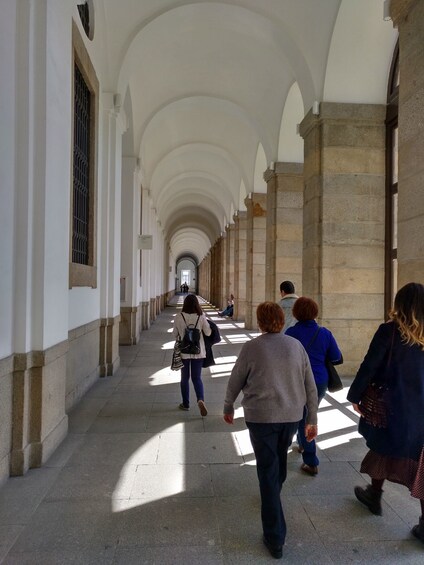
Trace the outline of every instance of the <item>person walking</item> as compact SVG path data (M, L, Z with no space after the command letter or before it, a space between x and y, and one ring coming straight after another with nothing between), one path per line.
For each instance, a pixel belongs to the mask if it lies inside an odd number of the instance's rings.
M362 462L360 472L371 476L371 484L366 487L356 486L354 490L356 498L374 514L382 515L381 501L384 481L389 480L406 486L413 497L420 500L421 512L418 524L412 528L412 534L424 543L424 285L417 283L408 283L397 292L389 322L380 325L371 342L367 353L348 392L347 398L353 405L354 410L360 414L358 431L365 439L369 450ZM377 388L384 394L379 400L371 391ZM374 403L371 412L370 400L373 395Z
M286 524L280 497L281 490L287 474L287 452L302 416L305 403L308 409L305 427L305 434L309 441L317 436L317 392L309 360L304 349L298 341L281 333L284 322L284 313L277 303L263 302L257 308L257 322L262 334L251 341L244 344L231 373L227 387L224 404L223 416L226 423L233 424L234 416L234 403L241 391L243 392L242 406L256 460L261 500L261 513L263 533L263 542L274 558L281 558L286 535Z
M190 377L192 381L196 395L198 407L203 418L208 414L204 399L204 389L201 374L203 361L206 356L205 342L203 335L207 336L211 335L212 330L195 294L188 294L183 302L182 312L177 314L174 325L173 334L176 339L183 341L187 328L194 328L200 330L199 345L199 353L185 353L181 351L182 362L180 387L182 398L182 403L178 406L182 410L188 411L190 408Z
M293 307L293 316L298 322L286 331L286 335L293 337L300 341L304 347L309 357L318 393L318 405L324 397L328 387L328 374L325 364L326 357L334 364L339 364L343 361L341 352L333 335L330 330L317 324L316 319L319 312L317 303L313 299L305 297L299 297ZM305 407L304 416L299 424L297 436L298 450L302 455L303 463L300 470L312 476L318 474L319 460L316 453L316 441L309 442L305 436L304 430L307 413L307 408Z
M282 330L284 334L288 328L293 326L297 320L293 317L292 309L298 297L295 293L295 287L292 281L283 281L280 285L280 293L282 298L279 303L280 307L283 309L285 320L284 326Z

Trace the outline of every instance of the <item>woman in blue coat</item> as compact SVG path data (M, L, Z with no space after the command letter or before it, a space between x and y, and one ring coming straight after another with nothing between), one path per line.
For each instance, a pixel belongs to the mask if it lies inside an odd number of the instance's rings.
M395 298L394 307L390 314L391 321L380 326L373 338L368 351L349 390L347 398L351 401L355 410L360 414L359 431L365 439L370 450L362 461L361 472L369 475L372 479L371 484L365 488L355 486L355 494L359 501L366 505L373 514L381 515L382 487L385 479L407 486L412 496L419 499L421 504L421 516L418 523L411 532L424 543L424 325L424 285L416 283L409 283L399 290ZM384 418L380 419L376 418L375 410L368 416L366 409L367 404L365 392L369 384L377 382L384 391Z
M318 392L318 404L323 399L328 387L328 374L325 364L326 357L335 364L340 364L342 360L342 354L331 331L324 327L319 326L316 321L319 311L317 303L309 297L299 297L293 305L293 316L299 321L293 326L288 328L285 333L299 340L308 354ZM299 449L303 459L301 470L310 475L316 475L318 472L319 460L316 453L316 446L315 441L307 442L304 431L305 421L307 412L305 407L303 420L299 423L297 438Z

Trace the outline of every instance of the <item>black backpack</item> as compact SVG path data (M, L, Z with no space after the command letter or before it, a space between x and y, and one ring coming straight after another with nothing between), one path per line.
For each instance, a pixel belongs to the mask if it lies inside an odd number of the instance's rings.
M197 326L200 316L199 315L195 325L191 324L188 326L183 314L181 314L186 325L185 331L181 343L180 349L182 354L187 354L196 355L200 353L200 331Z

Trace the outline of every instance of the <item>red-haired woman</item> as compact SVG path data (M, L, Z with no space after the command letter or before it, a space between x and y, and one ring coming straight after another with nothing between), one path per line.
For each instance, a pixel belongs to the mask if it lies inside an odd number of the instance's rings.
M256 458L261 497L261 512L263 531L263 542L273 557L281 559L286 533L286 525L280 497L281 490L287 474L287 452L303 414L304 405L308 405L308 414L305 426L306 437L311 440L317 435L317 393L308 357L303 347L295 340L281 333L284 323L284 313L278 304L271 302L264 302L257 307L257 321L262 334L251 341L244 344L232 371L227 388L224 406L224 420L229 424L233 423L235 401L242 390L243 394L242 404L246 423Z
M286 335L291 336L300 341L308 353L318 393L318 405L324 397L328 386L328 373L325 364L326 357L335 364L342 362L342 354L330 330L317 324L316 320L319 311L317 303L309 297L299 297L293 307L293 315L298 321L295 325L287 329ZM308 442L305 437L304 430L304 419L300 422L297 437L298 445L303 458L302 471L310 475L316 475L318 472L319 460L316 453L316 441Z

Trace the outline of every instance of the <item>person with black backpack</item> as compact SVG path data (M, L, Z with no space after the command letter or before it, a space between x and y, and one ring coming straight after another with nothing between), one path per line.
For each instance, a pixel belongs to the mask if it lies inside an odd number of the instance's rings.
M203 336L210 336L212 330L195 294L188 294L184 301L181 313L177 314L174 325L173 334L176 339L180 341L181 356L183 363L181 370L181 380L180 384L182 397L182 402L179 406L180 409L186 411L190 409L190 404L189 399L190 389L189 382L191 377L195 391L199 410L202 417L206 416L208 412L204 400L204 389L201 374L204 359L206 355L205 341Z

